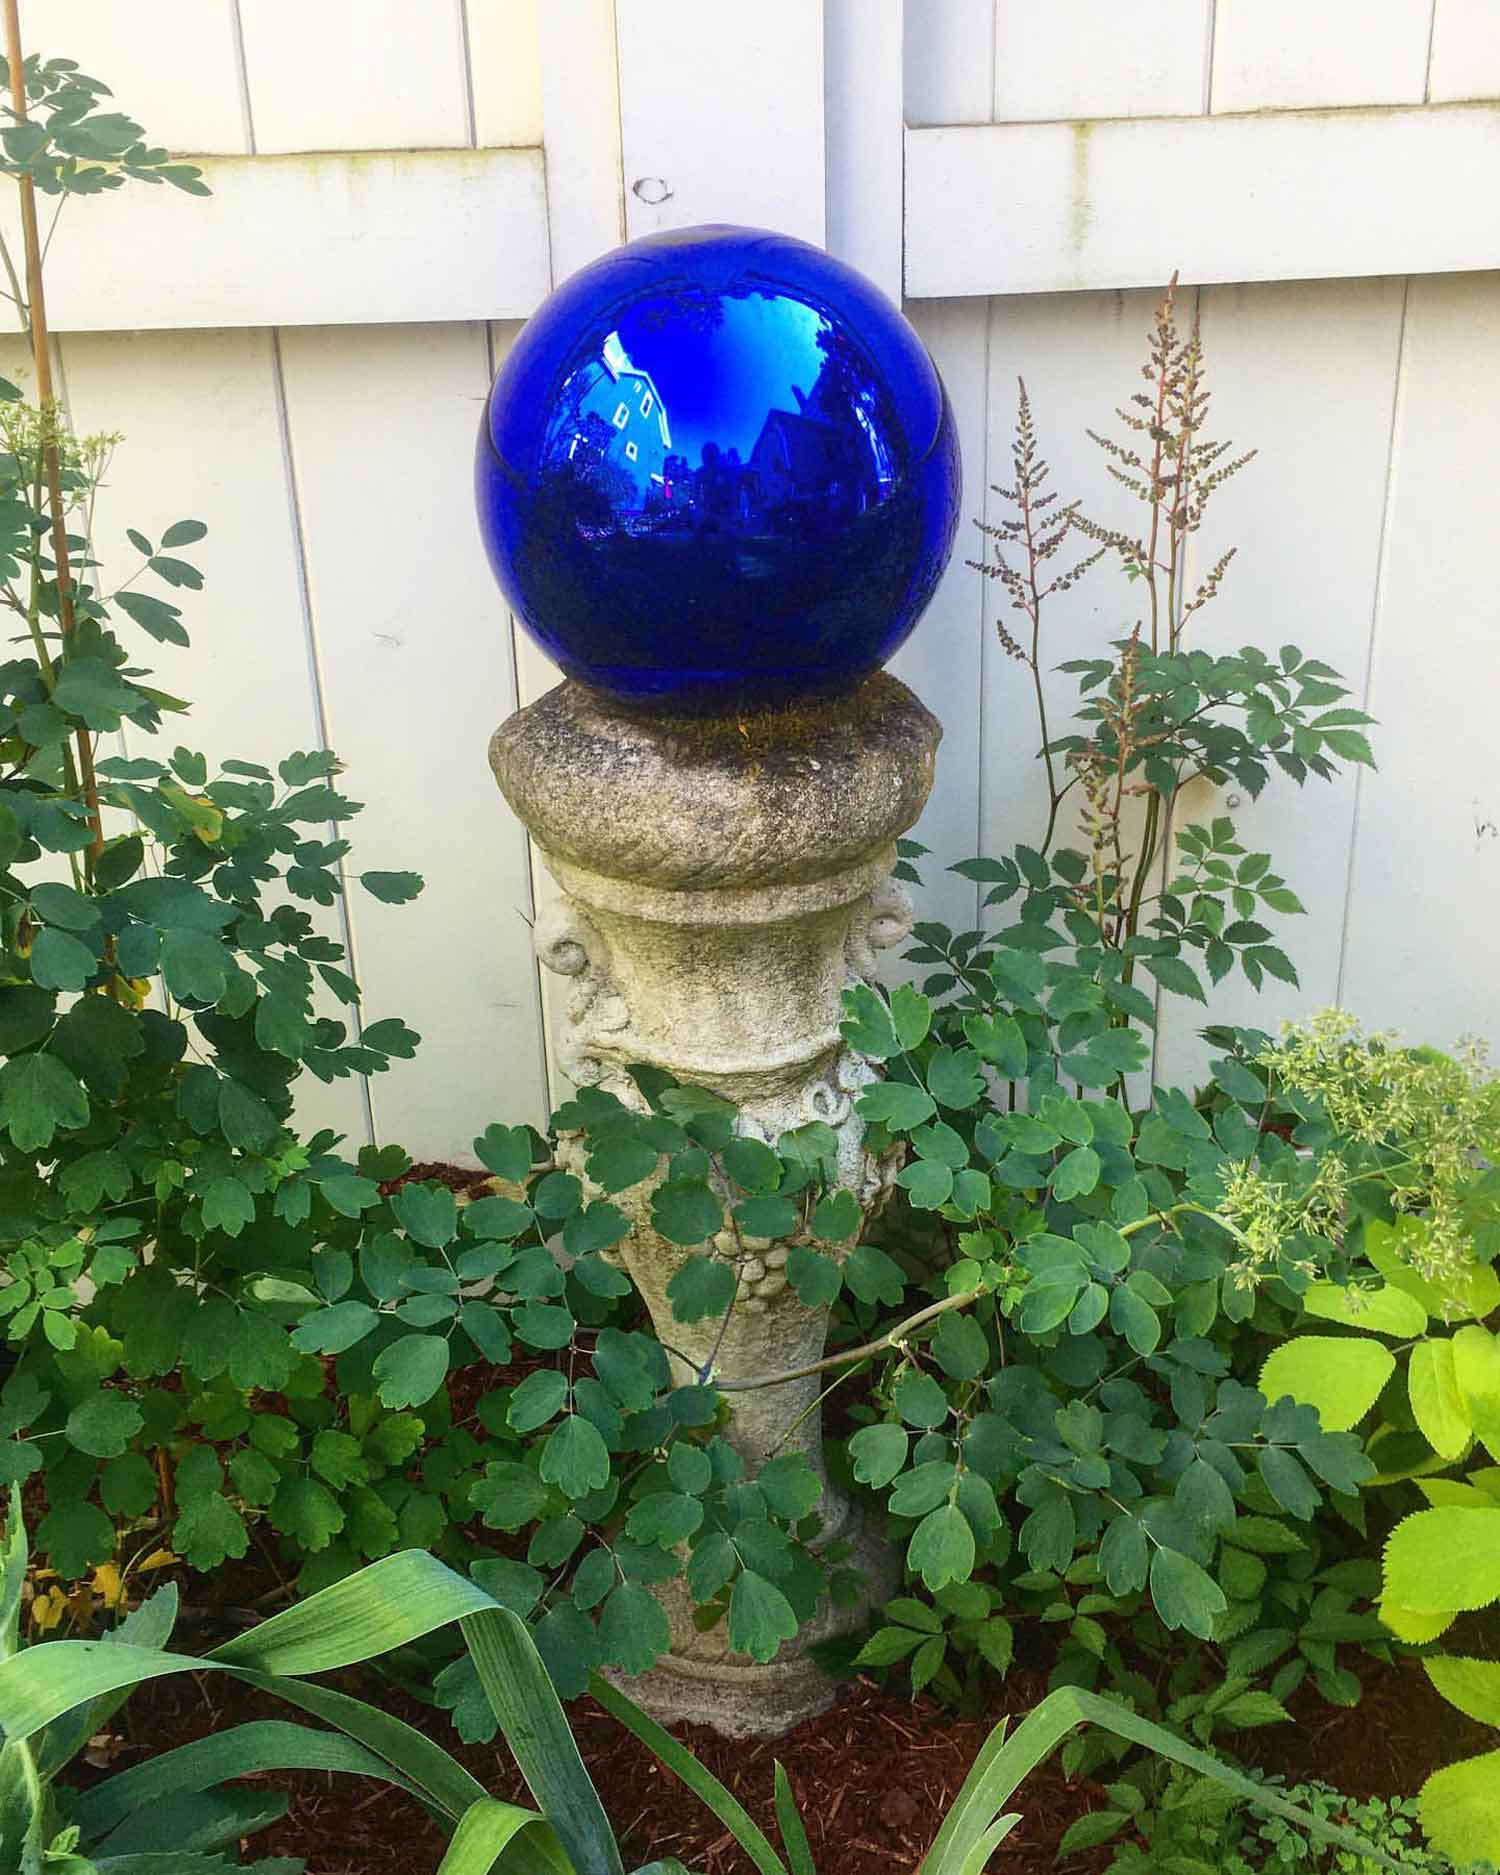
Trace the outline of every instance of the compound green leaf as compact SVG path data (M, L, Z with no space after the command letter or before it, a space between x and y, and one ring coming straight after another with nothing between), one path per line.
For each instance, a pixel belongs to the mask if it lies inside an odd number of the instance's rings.
M25 1153L50 1146L57 1131L83 1127L89 1121L89 1101L80 1080L55 1057L44 1053L34 1053L8 1059L0 1069L0 1120L16 1148Z
M449 1343L442 1336L414 1333L402 1337L381 1351L374 1361L372 1372L381 1402L390 1409L424 1405L437 1392L447 1375L450 1357Z
M127 1395L118 1391L101 1389L73 1408L68 1417L65 1429L67 1440L79 1450L98 1458L114 1458L122 1455L144 1422L141 1410Z
M1162 1621L1170 1629L1184 1629L1204 1640L1212 1638L1216 1619L1228 1606L1224 1593L1202 1567L1178 1551L1158 1548L1152 1557L1149 1578L1152 1602Z
M796 1637L798 1620L790 1602L775 1584L756 1570L742 1569L731 1591L729 1615L729 1641L734 1650L764 1664L773 1659L782 1643Z
M690 1256L669 1282L666 1290L676 1320L688 1323L723 1315L733 1300L737 1285L736 1271L729 1264L702 1256Z
M697 1178L673 1178L664 1182L651 1196L652 1219L655 1229L671 1243L691 1247L708 1240L724 1227L724 1216L719 1200L704 1180Z
M882 1423L861 1428L849 1439L848 1450L856 1480L878 1489L890 1483L906 1462L909 1437L904 1427L890 1423Z
M556 1484L569 1498L578 1499L608 1483L610 1474L609 1452L602 1435L590 1421L575 1414L567 1417L550 1434L543 1448L539 1468L542 1481Z
M966 1580L972 1573L976 1557L975 1539L968 1520L956 1504L945 1504L930 1512L917 1527L908 1546L907 1567L920 1574L929 1592L935 1592L951 1583Z

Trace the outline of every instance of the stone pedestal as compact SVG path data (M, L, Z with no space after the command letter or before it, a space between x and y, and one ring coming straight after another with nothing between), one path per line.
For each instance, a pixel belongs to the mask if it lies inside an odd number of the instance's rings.
M929 793L940 727L905 685L881 673L844 698L750 718L674 719L636 715L569 681L509 719L491 741L491 764L507 800L529 829L562 893L560 903L537 924L540 958L570 983L561 1060L572 1079L644 1105L625 1068L651 1064L735 1102L743 1131L772 1143L786 1129L820 1119L838 1136L838 1183L854 1194L867 1218L885 1199L900 1160L868 1153L853 1099L875 1071L841 1041L842 990L875 971L878 952L907 938L913 913L903 888L891 878L896 837L915 822ZM726 1379L784 1371L821 1357L828 1312L804 1307L786 1282L788 1243L738 1239L727 1231L709 1249L737 1267L739 1290L729 1318L684 1325L673 1318L665 1287L689 1253L650 1229L649 1182L615 1198L635 1223L622 1254L664 1340ZM765 1667L728 1653L723 1627L698 1633L681 1583L665 1585L675 1641L670 1657L630 1690L661 1717L700 1719L737 1735L779 1731L827 1705L832 1692L804 1651L841 1625L831 1610ZM823 1471L818 1395L825 1375L732 1395L731 1437L752 1471L776 1450L800 1449ZM869 1574L884 1576L875 1547L825 1480L823 1540L850 1540ZM873 1596L888 1594L888 1580L869 1581ZM675 1359L682 1382L695 1374Z

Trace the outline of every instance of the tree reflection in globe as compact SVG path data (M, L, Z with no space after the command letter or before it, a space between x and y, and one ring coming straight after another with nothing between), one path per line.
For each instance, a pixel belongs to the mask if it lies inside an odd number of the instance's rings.
M810 245L771 232L711 225L629 243L573 276L533 315L496 378L486 406L475 469L481 530L499 583L526 628L568 675L635 705L692 713L744 711L848 689L886 661L906 638L932 595L950 554L959 503L959 458L953 421L937 370L901 313L864 277Z

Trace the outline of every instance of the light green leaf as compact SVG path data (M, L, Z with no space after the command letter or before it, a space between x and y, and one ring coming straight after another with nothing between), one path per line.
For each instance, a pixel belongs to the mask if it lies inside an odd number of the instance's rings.
M1300 1336L1275 1348L1262 1367L1258 1389L1272 1403L1284 1396L1317 1408L1324 1431L1348 1431L1364 1417L1394 1372L1395 1359L1383 1345L1370 1339L1314 1336Z
M1475 1433L1495 1458L1500 1459L1500 1337L1478 1324L1470 1324L1458 1330L1451 1342L1457 1386Z
M1426 1659L1423 1664L1431 1682L1448 1702L1470 1717L1488 1725L1500 1727L1500 1661L1454 1656L1437 1656Z
M1460 1868L1478 1861L1500 1862L1500 1749L1446 1766L1429 1777L1420 1793L1420 1819L1433 1846Z
M1304 1313L1362 1330L1403 1339L1423 1333L1427 1325L1427 1312L1419 1301L1399 1288L1359 1289L1343 1287L1332 1283L1315 1283L1301 1297Z
M1493 1510L1448 1506L1417 1511L1400 1521L1387 1542L1384 1561L1384 1596L1410 1613L1435 1615L1480 1608L1500 1597L1500 1505Z
M1472 1437L1472 1423L1459 1388L1451 1341L1429 1338L1418 1342L1410 1353L1407 1378L1410 1401L1414 1417L1424 1436L1439 1455L1450 1460L1460 1457Z

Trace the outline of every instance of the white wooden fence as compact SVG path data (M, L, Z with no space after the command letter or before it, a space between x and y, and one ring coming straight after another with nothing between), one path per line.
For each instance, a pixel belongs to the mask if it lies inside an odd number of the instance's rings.
M79 427L125 432L102 508L104 553L123 566L127 524L151 533L185 513L209 523L191 652L162 654L163 682L196 700L191 742L211 753L264 757L327 740L346 759L362 864L422 870L429 888L414 908L354 901L349 934L370 1015L403 1014L426 1038L418 1058L370 1085L314 1092L307 1115L449 1157L490 1117L540 1118L548 1096L545 996L530 950L533 864L484 766L487 732L556 675L510 624L480 553L468 492L474 429L494 364L550 284L624 237L712 219L771 225L825 243L897 293L940 364L960 420L969 515L1003 471L1017 373L1025 374L1059 486L1108 509L1109 487L1082 432L1130 392L1156 287L1176 268L1201 308L1220 430L1262 453L1222 500L1203 551L1243 548L1205 630L1217 644L1297 642L1341 668L1378 718L1379 773L1252 803L1202 798L1272 850L1311 911L1288 936L1304 986L1221 996L1225 1016L1265 1021L1332 1002L1433 1040L1500 1031L1494 931L1500 909L1500 493L1500 156L1500 0L714 0L28 0L27 43L98 72L156 139L204 161L212 202L146 189L68 206L49 263L61 382ZM919 834L932 848L931 914L972 923L975 890L941 867L1027 836L1039 792L1025 679L994 638L995 589L967 569L958 560L897 666L946 724L938 788ZM1116 632L1129 599L1098 575L1057 607L1053 662ZM1164 1011L1163 1065L1188 1074L1198 1058L1192 1009Z

